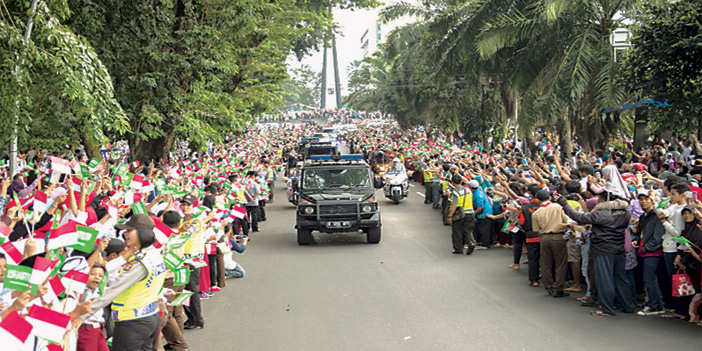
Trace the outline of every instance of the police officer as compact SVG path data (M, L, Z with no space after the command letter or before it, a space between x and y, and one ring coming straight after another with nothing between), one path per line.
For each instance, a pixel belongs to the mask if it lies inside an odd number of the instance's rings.
M148 215L142 214L131 215L129 221L115 227L126 231L123 233L126 249L134 253L120 270L120 274L115 280L105 291L102 297L92 303L91 312L82 316L83 321L112 302L112 317L115 323L113 335L112 351L120 351L151 350L160 328L160 319L158 314L157 301L165 279L165 267L162 256L158 250L152 247L156 240L153 232L154 222Z
M433 197L433 191L434 175L429 160L423 165L423 178L425 189L425 198L424 203L427 204L432 203Z
M462 254L464 245L469 245L465 255L470 255L474 250L475 245L474 230L474 223L475 219L472 201L472 192L466 187L462 185L464 180L460 175L454 174L451 179L452 187L451 200L451 204L447 221L452 227L452 232L453 254ZM463 211L464 215L462 216L456 214L456 211Z

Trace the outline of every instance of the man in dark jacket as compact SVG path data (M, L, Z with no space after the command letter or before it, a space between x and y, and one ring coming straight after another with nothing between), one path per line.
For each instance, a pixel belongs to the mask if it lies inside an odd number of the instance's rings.
M571 208L564 197L558 196L556 200L563 208L567 216L581 224L592 224L591 245L590 250L593 256L596 283L601 307L590 314L601 316L612 316L616 314L614 310L615 296L624 313L633 313L636 304L628 292L629 286L625 268L625 253L624 244L626 232L630 217L627 211L628 202L618 198L604 190L599 196L599 203L589 213L578 213Z
M644 212L639 219L636 231L636 238L632 243L633 247L638 248L638 256L642 258L642 269L644 285L646 289L648 297L648 304L640 311L636 314L643 316L661 314L665 312L663 306L660 290L656 275L657 269L660 261L663 256L662 246L665 229L661 221L657 216L652 199L649 196L648 190L643 189L638 192L638 200Z

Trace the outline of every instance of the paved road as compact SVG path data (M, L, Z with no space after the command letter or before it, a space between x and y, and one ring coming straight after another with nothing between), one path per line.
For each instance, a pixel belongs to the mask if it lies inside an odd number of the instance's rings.
M683 321L620 314L614 317L594 317L572 297L561 299L549 298L543 289L527 287L526 266L519 271L508 270L506 266L511 263L511 250L500 248L476 252L471 256L451 254L450 228L440 225L439 213L422 204L419 186L413 187L410 197L396 206L385 200L381 202L383 226L382 242L377 245L366 244L364 234L330 235L315 233L315 243L305 247L298 246L294 229L294 208L286 203L284 190L280 181L276 190L276 202L267 208L269 221L262 223L262 231L253 235L248 250L238 258L248 273L243 279L228 280L228 286L211 299L203 302L206 328L185 332L192 350L573 350L702 350L702 329Z

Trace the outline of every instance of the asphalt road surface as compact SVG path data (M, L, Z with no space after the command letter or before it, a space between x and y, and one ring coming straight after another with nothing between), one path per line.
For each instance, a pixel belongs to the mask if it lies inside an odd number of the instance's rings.
M376 245L366 244L364 234L314 234L315 240L310 246L298 246L296 240L294 207L287 203L282 181L278 181L274 204L267 206L268 221L261 223L261 232L252 234L247 252L236 256L248 273L244 278L227 280L227 287L210 299L202 302L206 328L186 332L185 337L193 350L574 350L702 350L702 329L682 320L664 320L656 316L644 317L621 313L613 317L597 317L589 315L590 308L580 306L573 296L560 299L549 298L543 288L528 287L526 264L518 271L510 270L512 250L501 248L477 251L471 256L451 254L450 227L441 225L439 212L423 204L423 188L415 183L409 198L396 205L385 199L381 200L382 222L382 242Z

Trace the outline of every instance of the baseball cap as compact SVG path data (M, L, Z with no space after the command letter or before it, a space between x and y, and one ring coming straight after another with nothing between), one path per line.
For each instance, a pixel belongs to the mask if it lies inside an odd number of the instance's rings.
M192 194L187 194L182 198L180 202L188 203L188 204L192 205L195 201L196 200L195 196L191 195Z
M637 192L637 198L641 196L643 196L650 197L650 191L647 189L639 189Z
M468 183L471 188L476 189L480 186L477 180L470 180Z
M128 230L140 228L152 229L155 227L155 223L153 221L148 215L144 214L133 214L126 223L122 224L115 225L116 228L123 230Z

